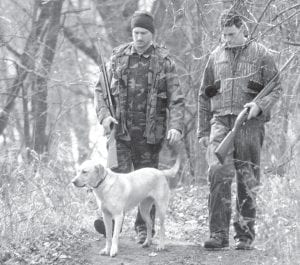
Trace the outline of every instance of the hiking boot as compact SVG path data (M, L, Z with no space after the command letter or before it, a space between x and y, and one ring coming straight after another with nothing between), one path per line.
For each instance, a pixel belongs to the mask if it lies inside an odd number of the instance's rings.
M222 235L216 234L215 235L211 235L209 240L208 238L208 240L204 242L204 248L207 249L221 249L229 246L229 242L228 237Z
M253 241L249 238L236 238L235 241L235 249L238 250L250 250L254 248L251 246Z
M139 244L143 244L145 241L147 237L147 233L146 230L140 230L139 232L138 230L137 237L137 243Z
M143 244L145 242L147 235L147 231L145 227L143 226L144 227L135 228L137 235L137 241L135 241L139 244ZM153 238L155 234L155 230L153 228L152 230L152 238Z
M96 219L94 222L94 227L97 232L105 236L103 237L107 237L106 236L105 226L103 220L104 219Z
M101 218L94 220L94 227L97 232L105 236L103 237L106 237L105 225L103 219ZM113 235L115 221L113 219L112 222L112 233ZM122 232L122 228L121 226L121 231L119 232Z

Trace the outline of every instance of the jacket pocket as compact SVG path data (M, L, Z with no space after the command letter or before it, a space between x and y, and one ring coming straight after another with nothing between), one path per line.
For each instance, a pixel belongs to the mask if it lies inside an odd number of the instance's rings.
M157 99L157 113L160 114L166 114L167 104L168 103L167 100L167 93L163 91L164 92L159 92L158 90Z
M252 101L263 88L263 85L255 81L250 80L248 81L247 81L242 85L241 86L243 93L241 96L241 100L242 104Z
M116 96L118 96L120 92L119 85L119 80L117 80L113 78L111 84L111 90L110 88L111 92L111 95L115 97Z
M164 138L166 133L166 116L164 115L157 115L156 119L155 134L155 142L157 143L161 142Z
M249 93L258 94L264 87L261 83L251 80L249 80L247 84L247 86L245 92Z

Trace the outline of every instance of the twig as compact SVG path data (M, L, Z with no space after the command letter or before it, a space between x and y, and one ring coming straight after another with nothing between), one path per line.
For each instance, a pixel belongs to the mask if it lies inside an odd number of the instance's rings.
M97 53L95 48L94 47L90 47L84 44L83 40L82 40L76 37L75 35L69 28L65 27L63 28L64 34L67 38L73 45L84 53L96 63L97 63L98 54Z
M90 34L84 24L82 20L79 16L76 16L76 18L79 22L85 34L87 35L88 39L90 42L93 50L96 50L97 53L97 48L95 47L94 42ZM73 1L69 1L70 5L73 7L74 7L73 3L71 2Z
M300 44L300 43L293 42L287 41L283 41L283 43L293 46L298 46L299 48Z
M279 23L264 31L261 35L262 36L263 36L268 32L279 26L285 22L290 19L297 14L300 13L300 10L295 12L294 13L285 19L283 20Z
M290 10L295 8L300 7L300 4L297 4L284 10L277 14L272 20L273 21L274 21L281 15Z
M82 9L79 9L69 10L62 13L62 15L70 14L75 13L79 13L87 11L89 11L92 9L90 8L86 8Z
M21 54L14 49L14 48L9 45L10 44L5 43L5 46L7 49L8 50L12 53L18 58L22 57L21 56Z
M256 31L259 24L268 8L273 0L269 0L269 1L266 5L264 9L256 23L256 24L251 33L249 39L251 40L255 32Z

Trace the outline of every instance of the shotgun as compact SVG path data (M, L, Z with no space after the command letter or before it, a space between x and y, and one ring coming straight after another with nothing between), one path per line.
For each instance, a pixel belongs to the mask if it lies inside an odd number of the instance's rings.
M113 118L116 118L115 112L114 108L110 91L110 84L111 78L109 78L101 50L101 41L99 37L97 40L98 62L99 67L103 77L103 84L107 97L106 102L110 113ZM107 160L107 167L110 168L115 168L118 166L117 151L116 147L115 130L115 125L111 123L111 130L109 135L107 138L107 149L108 153Z
M215 155L216 155L220 163L223 164L226 157L230 149L232 149L234 139L236 134L245 123L246 123L249 110L248 108L244 108L239 114L236 119L234 124L233 127L222 141L218 146L215 151ZM256 96L252 101L253 103L269 94L275 87L276 85L275 81L281 72L285 70L285 69L291 62L294 58L296 54L293 54L284 65L278 72L269 82Z

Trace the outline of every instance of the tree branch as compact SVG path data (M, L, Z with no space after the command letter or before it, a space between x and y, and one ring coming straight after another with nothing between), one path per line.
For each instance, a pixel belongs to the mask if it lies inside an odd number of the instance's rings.
M273 21L274 21L281 15L292 9L300 7L300 4L297 4L284 10L277 14L272 20Z
M90 47L86 45L84 41L80 39L75 36L75 33L72 32L72 30L66 27L64 27L63 30L64 34L69 41L77 48L83 52L84 54L90 58L97 64L97 60L98 56L97 50L93 47Z
M298 46L299 48L300 44L300 43L292 42L288 41L284 41L282 42L288 45L294 46Z
M279 26L290 19L294 16L298 14L300 11L295 11L295 12L285 19L283 20L279 23L265 30L261 35L262 36L263 36L270 31Z
M85 8L83 9L76 9L70 10L63 12L62 11L62 15L73 14L75 13L76 14L87 11L89 11L92 9L90 8Z
M258 27L260 22L262 19L267 10L270 5L274 0L269 0L269 1L266 5L258 20L257 21L257 22L251 33L249 38L252 39L254 35L254 34Z
M10 113L13 108L16 97L17 97L25 79L26 79L28 73L25 69L27 68L32 71L34 70L35 60L36 53L38 49L38 43L37 39L42 31L46 22L49 17L49 6L44 4L39 15L38 21L32 24L31 31L27 39L23 53L20 56L20 65L24 65L24 69L17 67L17 75L13 83L10 96L7 99L4 106L1 111L0 116L0 135L2 134L7 125L8 119Z

